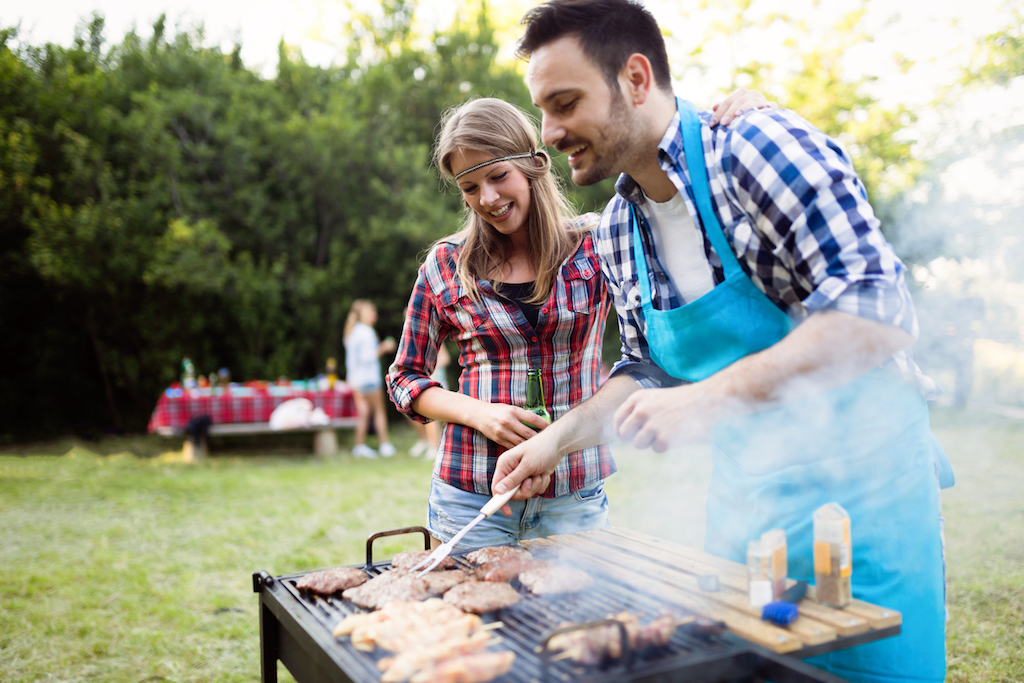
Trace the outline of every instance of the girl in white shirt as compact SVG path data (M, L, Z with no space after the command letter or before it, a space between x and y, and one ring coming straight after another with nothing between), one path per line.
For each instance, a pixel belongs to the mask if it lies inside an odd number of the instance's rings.
M357 409L358 421L355 432L353 454L358 457L376 457L378 453L365 444L371 414L374 420L374 426L380 440L379 454L385 457L395 455L395 447L388 441L387 420L384 399L380 357L395 350L396 342L389 338L380 343L373 327L377 320L377 310L373 303L364 299L357 299L353 303L347 318L344 331L344 342L346 353L347 382L353 389Z

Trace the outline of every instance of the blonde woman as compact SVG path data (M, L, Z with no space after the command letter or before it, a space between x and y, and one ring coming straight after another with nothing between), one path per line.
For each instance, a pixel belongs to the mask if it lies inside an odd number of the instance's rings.
M458 189L466 208L462 231L436 242L417 274L397 355L387 377L389 394L398 409L414 420L447 422L435 462L428 508L428 527L436 540L446 541L474 518L491 496L490 484L498 455L546 427L543 419L524 409L528 370L540 370L547 410L554 420L597 391L601 367L601 345L610 304L590 229L596 225L597 215L575 217L552 173L550 158L539 146L535 125L522 111L500 99L485 98L471 101L445 113L433 158L443 177ZM606 444L569 454L553 472L523 481L524 491L544 492L539 496L511 503L512 516L493 515L476 527L466 546L509 544L527 538L607 526L608 505L602 483L616 468ZM431 378L440 345L449 338L456 341L462 370L457 391L448 391ZM734 113L743 106L768 104L757 92L725 101L721 110Z
M392 338L379 342L373 327L377 320L377 309L371 301L357 298L353 303L347 318L344 331L344 342L346 353L346 380L354 392L358 418L354 439L353 456L375 458L379 453L365 443L370 420L374 419L374 426L380 441L379 454L386 457L395 455L395 449L388 439L388 426L382 388L380 356L395 351L396 345Z

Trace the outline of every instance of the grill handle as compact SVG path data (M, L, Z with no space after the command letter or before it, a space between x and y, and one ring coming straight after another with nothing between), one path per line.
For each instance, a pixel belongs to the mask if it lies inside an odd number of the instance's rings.
M366 546L366 568L372 567L373 563L372 544L377 539L383 537L408 534L413 533L422 533L424 537L424 550L430 550L430 545L431 541L429 531L424 527L418 525L413 527L409 527L379 532L373 534L368 538Z
M588 630L603 626L617 626L620 635L621 655L619 659L626 670L630 670L632 663L632 654L625 624L615 619L605 619L570 625L550 631L543 639L541 643L535 650L541 655L542 669L542 682L550 679L549 672L551 655L552 651L548 647L551 640L557 635L578 630Z

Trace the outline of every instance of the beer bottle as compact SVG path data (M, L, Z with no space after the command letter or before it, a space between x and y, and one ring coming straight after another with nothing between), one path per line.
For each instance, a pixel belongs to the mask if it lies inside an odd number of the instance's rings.
M551 418L546 408L544 393L540 370L531 368L528 373L525 409L541 417L547 422L551 423Z

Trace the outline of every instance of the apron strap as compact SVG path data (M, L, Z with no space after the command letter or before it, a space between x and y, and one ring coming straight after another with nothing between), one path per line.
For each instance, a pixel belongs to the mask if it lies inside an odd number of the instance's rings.
M694 200L706 234L720 259L727 278L739 272L745 276L731 247L725 237L719 221L712 206L699 117L696 108L688 101L677 98L677 109L680 115L680 126L683 138L684 153L693 191Z
M696 108L690 102L677 98L677 109L680 115L680 129L682 134L685 160L691 183L694 201L705 232L720 260L727 280L730 276L746 275L726 238L712 206L699 117ZM630 209L633 237L633 255L638 277L642 303L650 304L652 299L647 262L639 227L643 216L634 203L630 205Z

